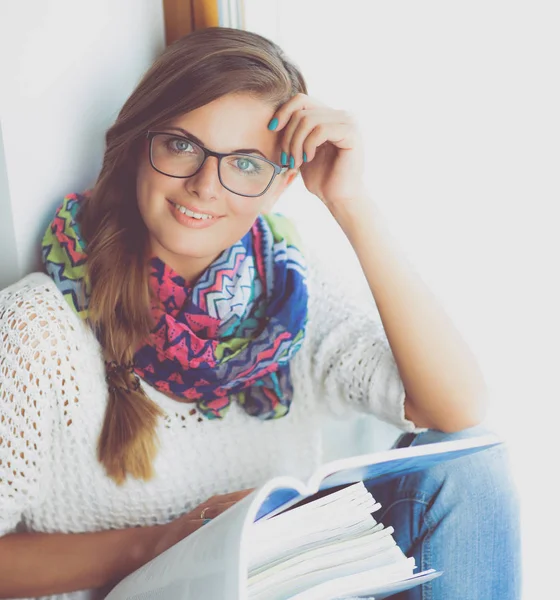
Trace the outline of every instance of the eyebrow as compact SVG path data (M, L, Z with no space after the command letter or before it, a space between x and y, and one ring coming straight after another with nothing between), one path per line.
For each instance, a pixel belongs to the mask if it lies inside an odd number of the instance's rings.
M205 144L197 137L193 134L182 128L178 127L166 127L165 129L180 131L184 136L190 139L201 146L205 147ZM259 154L265 158L267 158L263 152L258 149L254 148L244 148L235 150L225 154L236 153L255 154Z

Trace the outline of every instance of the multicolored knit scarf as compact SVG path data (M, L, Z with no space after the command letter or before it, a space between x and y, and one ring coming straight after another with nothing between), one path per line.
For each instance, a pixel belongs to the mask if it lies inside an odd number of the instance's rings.
M305 266L292 225L284 216L259 216L250 231L237 243L223 252L192 287L158 258L151 258L149 282L153 292L152 311L154 326L147 343L135 352L134 369L137 375L160 391L196 402L199 411L208 418L222 418L234 399L248 414L263 419L279 418L288 413L292 398L289 362L302 345L307 321L307 291ZM74 311L84 320L88 314L87 298L88 284L85 269L87 254L76 219L82 196L75 194L66 197L43 238L42 253L46 269Z

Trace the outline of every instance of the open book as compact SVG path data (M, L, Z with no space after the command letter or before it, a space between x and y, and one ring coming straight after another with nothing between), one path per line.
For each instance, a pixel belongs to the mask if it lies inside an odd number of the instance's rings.
M496 445L500 439L490 436L397 449L330 462L322 466L305 482L289 477L273 478L228 510L120 582L108 596L106 600L284 600L330 600L346 598L385 598L441 575L436 569L417 573L413 558L407 558L394 542L392 529L374 520L380 506L361 482L373 480L376 484Z

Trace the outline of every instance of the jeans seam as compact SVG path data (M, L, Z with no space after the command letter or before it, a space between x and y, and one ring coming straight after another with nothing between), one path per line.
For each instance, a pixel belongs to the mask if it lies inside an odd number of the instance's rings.
M421 546L421 568L423 572L428 569L432 563L432 552L430 543L432 535L437 526L433 521L428 512L424 517L424 521L427 528L427 532L422 541ZM421 586L421 592L422 600L433 600L433 579Z
M427 512L423 518L425 524L427 528L427 532L422 541L420 548L420 565L421 571L427 570L428 566L431 562L431 552L430 539L435 527L435 525ZM402 502L415 502L428 507L431 502L415 497L410 496L394 500L390 505L389 504L379 516L378 522L383 522L386 515L393 507ZM433 600L433 591L432 580L421 585L421 600Z

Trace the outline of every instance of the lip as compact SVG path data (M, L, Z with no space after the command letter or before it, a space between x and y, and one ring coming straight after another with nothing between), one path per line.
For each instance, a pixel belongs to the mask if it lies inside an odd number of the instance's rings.
M174 205L185 206L174 202L168 199L168 204L170 212L174 219L180 224L192 229L204 229L215 225L224 216L217 215L215 216L211 213L207 211L200 211L189 207L185 207L194 212L198 212L202 214L209 214L215 217L211 219L197 219L188 216L180 212Z
M172 201L174 200L166 199L169 203L178 205L191 211L200 214L204 214L209 215L215 218L219 218L223 216L214 212L210 210L203 210L195 206L188 206L178 202Z

